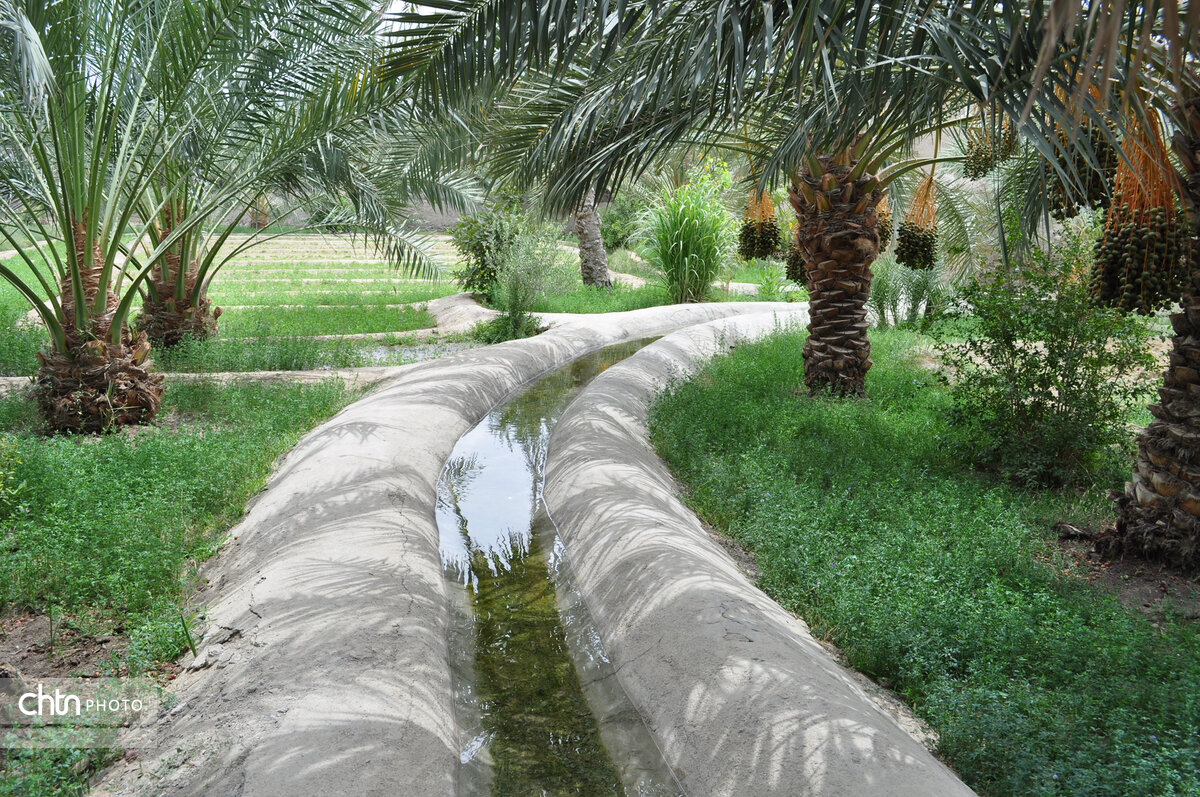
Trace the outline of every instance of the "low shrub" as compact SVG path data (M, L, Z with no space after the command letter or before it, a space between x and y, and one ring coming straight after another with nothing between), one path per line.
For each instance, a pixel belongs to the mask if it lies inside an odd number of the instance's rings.
M547 225L520 233L506 249L503 257L496 261L496 282L491 303L502 312L500 316L477 326L474 336L484 342L491 343L530 336L537 333L540 324L530 315L534 305L549 295L569 292L578 281L571 254L559 246L558 232L555 227Z
M463 266L453 275L464 290L484 294L489 300L495 297L499 267L518 237L530 231L531 221L523 210L518 197L508 194L500 194L491 200L478 211L463 215L449 231L453 244L465 260Z
M1073 276L1073 268L1052 250L1048 256L1034 251L1028 264L1002 266L967 289L952 314L953 321L941 327L938 348L954 397L953 423L967 431L967 454L981 465L999 470L1025 484L1056 484L1094 479L1100 454L1112 446L1130 446L1128 427L1132 409L1152 394L1156 363L1147 346L1153 334L1144 320L1112 309L1095 307L1090 301L1086 282Z
M539 320L535 317L528 314L515 316L505 313L494 318L477 323L471 331L471 337L485 344L492 344L530 337L537 335L540 329Z
M754 260L749 264L756 267L755 282L757 289L756 295L759 300L766 301L778 301L786 298L784 290L787 282L784 265L775 260Z
M637 232L640 216L646 205L646 198L636 185L621 191L614 195L612 200L601 212L601 233L604 246L609 251L626 247Z

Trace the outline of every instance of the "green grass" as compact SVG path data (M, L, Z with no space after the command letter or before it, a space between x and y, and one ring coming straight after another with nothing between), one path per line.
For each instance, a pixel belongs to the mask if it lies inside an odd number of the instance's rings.
M426 309L416 308L391 309L379 308L345 307L335 309L313 308L285 308L234 310L222 315L219 321L222 336L229 338L249 337L258 338L400 332L432 327L436 322Z
M580 285L570 293L546 295L536 302L531 313L566 313L589 314L626 311L670 304L672 299L665 288L655 283L636 288L617 284L610 290ZM731 294L727 296L719 288L714 287L708 291L708 301L720 302L733 301L753 301L757 298L752 295Z
M643 258L639 260L633 251L625 249L618 249L608 253L610 270L635 275L653 282L662 282L662 277ZM758 266L737 259L736 266L728 274L731 282L739 282L757 284L762 277ZM720 271L717 276L717 282L724 282L727 273ZM782 260L778 261L781 270L785 270L785 265Z
M421 283L382 285L377 287L361 286L363 290L346 290L346 285L337 285L325 290L319 290L305 285L296 290L276 289L273 282L257 285L215 285L211 297L216 305L304 305L375 306L425 302L458 292L457 287L451 283Z
M187 595L190 564L207 558L218 548L220 535L239 518L246 501L263 486L276 458L295 444L304 433L350 401L354 394L336 380L310 386L174 384L166 392L162 418L187 422L140 429L137 435L47 437L38 433L34 406L19 396L0 399L0 432L9 443L5 450L14 484L25 483L18 500L24 509L12 513L2 525L5 556L0 562L0 609L44 610L53 605L66 612L98 611L129 630L133 643L132 664L143 667L179 654L182 645L173 633L165 640L154 636L156 615L173 609Z
M616 249L608 253L608 268L612 271L634 275L649 280L661 280L661 276L656 271L644 258L628 249Z
M370 333L399 333L434 326L434 318L420 308L386 309L385 305L420 303L458 292L455 284L444 281L419 281L408 283L351 283L341 276L306 283L292 274L308 265L286 262L236 264L225 273L231 277L252 274L277 275L290 279L284 283L218 279L211 295L216 305L256 305L253 309L226 311L219 320L220 334L216 340L187 343L173 351L156 350L152 355L160 370L190 372L281 370L305 370L324 367L337 368L381 364L371 354L375 348L404 341L359 342L303 340L304 336ZM16 329L15 322L29 310L29 305L8 282L0 280L0 367L0 376L29 376L37 369L35 351L48 345L48 337L42 329ZM392 278L397 274L385 265L352 266L365 277ZM24 277L29 277L27 265L17 256L4 263ZM248 341L229 338L254 338Z
M670 297L661 286L652 285L636 288L615 284L610 290L579 285L571 293L550 295L538 299L531 312L573 313L588 314L624 311L662 305L670 303Z
M91 634L124 633L130 641L125 653L101 664L111 674L151 670L182 653L186 644L179 620L193 585L195 566L218 550L223 534L241 517L246 501L264 486L276 458L295 444L304 433L348 403L355 395L337 380L305 386L192 384L171 386L166 393L164 415L187 420L182 426L142 429L138 434L83 438L40 436L32 404L20 398L0 398L0 488L22 484L15 497L0 489L0 527L0 541L6 553L0 561L0 611L55 611L59 623ZM86 793L88 767L73 772L73 765L103 765L105 751L35 750L0 754L0 795L73 795Z
M401 354L379 357L372 354L380 348L414 343L411 336L397 335L380 341L344 340L326 341L295 337L288 337L271 340L232 340L217 338L202 341L186 340L169 350L155 350L152 355L157 370L168 373L205 373L312 370L401 364L406 361Z
M735 262L735 266L730 273L730 282L738 282L756 284L762 279L761 267L760 263L743 261L739 258ZM778 265L781 271L786 272L786 265L782 259L772 258L773 262ZM720 279L724 279L724 273Z
M869 401L836 401L803 397L800 335L790 333L738 350L663 396L652 412L652 440L687 486L692 506L757 554L765 590L808 622L816 634L839 643L854 666L900 691L940 734L939 752L969 784L985 795L1200 795L1200 646L1197 623L1170 615L1157 627L1085 582L1059 553L1050 526L1058 518L1095 528L1113 519L1104 490L1119 487L1130 464L1114 460L1109 481L1082 492L1028 493L967 470L954 456L958 443L946 422L949 398L932 373L906 361L906 352L922 341L908 332L872 333L875 366L868 376Z

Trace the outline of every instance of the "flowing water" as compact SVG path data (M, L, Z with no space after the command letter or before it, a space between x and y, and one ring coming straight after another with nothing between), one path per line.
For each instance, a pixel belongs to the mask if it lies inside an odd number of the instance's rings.
M460 738L459 795L640 795L658 797L683 793L641 719L621 689L591 621L584 599L573 583L567 554L543 505L541 493L550 434L557 419L582 387L607 367L629 356L649 340L608 347L556 371L492 412L457 444L439 481L437 514L443 560L452 606L450 640Z

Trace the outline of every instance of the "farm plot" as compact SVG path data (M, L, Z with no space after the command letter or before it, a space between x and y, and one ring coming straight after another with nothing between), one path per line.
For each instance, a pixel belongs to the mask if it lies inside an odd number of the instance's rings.
M213 283L208 296L222 309L219 337L202 341L187 341L171 350L154 353L161 369L174 372L271 371L356 367L404 362L430 353L411 351L404 345L414 343L413 332L433 327L435 322L423 303L458 291L454 283L444 279L425 280L411 277L376 257L363 243L316 235L288 235L273 239L242 253L224 267ZM232 237L227 245L234 248L244 242L246 236ZM436 252L440 266L447 272L451 261Z
M186 342L170 350L155 349L152 355L159 370L170 372L201 372L302 370L396 364L437 354L427 346L411 349L416 331L432 328L436 322L423 305L430 300L457 293L458 287L448 278L455 259L454 250L445 236L431 239L433 252L443 274L439 279L417 279L393 268L359 241L299 234L278 237L239 254L221 269L211 286L209 296L222 310L217 338ZM6 282L0 285L0 322L7 332L0 337L0 373L24 377L37 369L35 351L46 344L45 333L36 325L18 324L30 307ZM18 256L4 261L13 270L26 269ZM232 248L244 242L247 236L233 236L226 244Z

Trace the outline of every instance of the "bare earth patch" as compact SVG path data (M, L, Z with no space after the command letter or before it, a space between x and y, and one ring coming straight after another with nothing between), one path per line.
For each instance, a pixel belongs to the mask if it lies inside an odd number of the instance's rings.
M1180 615L1190 620L1200 620L1200 582L1166 570L1157 564L1131 558L1104 561L1094 552L1091 540L1068 534L1058 542L1063 553L1080 566L1087 582L1115 596L1123 606L1139 612L1154 624L1161 622L1168 612Z
M2 675L41 678L50 678L112 674L111 668L106 669L107 662L118 660L128 645L128 638L118 633L92 636L77 629L70 618L54 617L54 633L52 638L50 616L43 614L19 614L0 618L0 670Z

